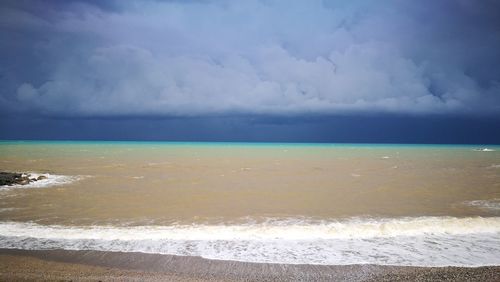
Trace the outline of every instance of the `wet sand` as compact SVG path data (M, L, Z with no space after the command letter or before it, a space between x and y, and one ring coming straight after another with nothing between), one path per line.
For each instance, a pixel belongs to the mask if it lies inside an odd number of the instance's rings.
M498 281L500 277L500 266L482 267L411 267L368 265L352 265L340 266L275 264L253 263L204 259L199 257L188 257L152 254L90 251L69 251L63 250L35 251L0 249L0 281L25 281L29 280L68 281L185 281Z

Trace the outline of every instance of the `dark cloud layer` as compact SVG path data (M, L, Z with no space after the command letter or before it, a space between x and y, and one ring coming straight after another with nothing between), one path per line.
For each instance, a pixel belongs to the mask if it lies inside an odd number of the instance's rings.
M500 118L482 118L438 116L429 117L400 115L381 115L369 117L364 116L308 117L296 118L271 116L248 117L240 116L161 118L130 117L114 118L65 118L23 117L0 122L0 139L90 140L201 141L269 142L319 142L354 143L412 143L457 144L500 144L500 131L496 130L500 122Z
M163 117L250 115L304 116L309 115L350 115L384 113L421 116L425 115L500 116L500 1L443 1L97 1L2 1L0 6L0 109L4 115L78 117L158 116Z

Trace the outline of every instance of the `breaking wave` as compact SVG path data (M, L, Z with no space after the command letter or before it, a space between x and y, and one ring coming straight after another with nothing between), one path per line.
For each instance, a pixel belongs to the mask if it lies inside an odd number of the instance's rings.
M486 152L492 152L496 150L489 148L476 148L478 149L473 149L473 151Z
M426 266L467 266L500 265L500 217L474 217L466 218L444 217L414 217L416 218L352 219L337 221L315 221L303 219L293 219L271 220L265 222L230 225L205 225L201 224L161 226L81 226L41 225L34 223L4 222L0 223L0 248L93 250L154 253L180 255L201 256L206 258L258 262L305 264L380 264Z

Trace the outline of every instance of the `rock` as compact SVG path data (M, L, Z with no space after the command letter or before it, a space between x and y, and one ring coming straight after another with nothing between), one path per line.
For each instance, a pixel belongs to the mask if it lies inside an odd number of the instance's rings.
M37 181L37 179L35 178L31 178L30 181Z
M26 177L22 177L24 178L20 178L22 179L15 184L17 184L26 185L30 183L30 179Z
M39 175L41 176L38 176L37 180L42 180L47 179L47 177L43 175Z
M33 181L37 181L36 180L35 178L30 179L30 175L29 174L27 175L19 173L4 172L0 172L0 186L9 185L13 185L17 184L24 185L28 184Z
M9 185L16 184L21 180L22 176L23 175L19 173L1 172L0 173L0 185Z

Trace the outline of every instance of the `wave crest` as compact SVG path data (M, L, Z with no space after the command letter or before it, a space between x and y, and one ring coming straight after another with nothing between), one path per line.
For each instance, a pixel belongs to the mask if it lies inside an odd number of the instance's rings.
M333 222L311 221L302 219L270 220L266 222L231 225L183 225L161 226L82 226L76 227L55 225L45 226L34 223L0 222L0 248L93 250L110 251L155 253L176 255L201 256L206 258L255 262L314 264L379 264L425 266L467 266L500 265L500 217L482 218L421 217L397 219L354 219Z
M446 217L415 217L417 218L363 219L350 219L342 221L315 221L304 219L296 219L270 220L260 223L255 223L228 225L203 225L139 226L120 227L112 226L85 226L73 227L57 225L41 225L34 223L28 223L6 222L0 223L0 236L24 236L29 237L35 234L37 238L92 239L121 240L134 240L139 234L141 239L196 240L295 240L328 239L364 239L384 237L432 235L463 235L477 233L500 233L500 217L470 217L466 218Z

